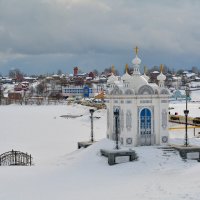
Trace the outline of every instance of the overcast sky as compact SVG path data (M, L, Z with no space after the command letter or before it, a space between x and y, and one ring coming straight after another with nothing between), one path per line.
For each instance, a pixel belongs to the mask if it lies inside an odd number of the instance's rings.
M171 68L189 68L192 66L200 66L200 0L0 0L0 73L6 74L11 68L18 68L29 74L38 73L57 72L58 68L65 72L71 73L74 66L79 66L82 71L89 71L94 69L101 70L114 64L119 71L123 71L126 62L130 65L134 55L133 49L136 45L139 46L139 56L142 60L141 66L146 65L150 67L156 65L165 64Z

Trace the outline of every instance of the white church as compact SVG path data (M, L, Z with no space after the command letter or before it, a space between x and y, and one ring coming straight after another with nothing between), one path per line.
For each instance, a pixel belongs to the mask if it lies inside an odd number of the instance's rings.
M166 78L166 77L162 72L162 66L160 74L157 76L158 84L152 83L148 83L149 78L146 74L142 75L140 73L140 67L141 61L138 55L138 47L135 48L136 54L135 58L132 60L133 70L133 74L129 76L127 66L126 67L126 73L121 77L116 77L113 72L107 82L109 88L106 93L107 117L107 137L110 139L115 140L116 136L115 131L115 120L114 111L117 110L119 111L119 127L118 125L119 140L122 146L160 145L164 145L168 144L168 118L169 96L169 92L164 83Z

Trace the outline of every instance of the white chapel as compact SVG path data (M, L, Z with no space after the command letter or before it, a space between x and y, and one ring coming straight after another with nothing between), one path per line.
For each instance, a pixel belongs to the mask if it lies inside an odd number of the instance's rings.
M126 68L126 73L121 77L115 76L113 72L107 82L109 88L106 93L107 117L107 137L110 139L115 140L115 119L114 112L117 108L119 112L119 127L118 125L119 140L122 146L130 146L153 145L166 145L168 142L168 118L169 96L169 92L164 83L166 78L166 77L162 72L162 65L161 68L161 73L157 76L158 84L152 83L148 83L149 78L146 74L142 75L140 73L140 67L141 61L138 55L138 47L135 48L136 56L132 61L133 69L133 74L131 75L128 74L127 65Z

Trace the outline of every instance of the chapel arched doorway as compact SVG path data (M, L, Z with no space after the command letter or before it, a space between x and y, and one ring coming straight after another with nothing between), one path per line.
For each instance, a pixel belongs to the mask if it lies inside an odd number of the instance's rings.
M152 114L150 109L146 108L145 108L141 110L140 115L140 145L147 146L152 145Z

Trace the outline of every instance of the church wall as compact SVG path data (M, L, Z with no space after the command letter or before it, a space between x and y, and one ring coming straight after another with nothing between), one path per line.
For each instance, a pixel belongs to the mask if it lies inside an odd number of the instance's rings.
M138 113L137 106L138 108L137 104L138 106L138 100L136 99L134 99L132 107L133 111L133 136L134 146L138 146L138 131L139 127L137 126L139 126L138 117Z
M119 118L120 122L120 135L119 133L120 144L124 145L124 136L126 128L125 127L125 120L126 120L124 112L125 101L122 99L120 99L119 102L120 110L120 114Z
M132 105L132 101L131 99L127 99L123 98L124 99L120 101L123 101L123 104L121 104L121 112L123 112L124 119L123 122L123 131L121 133L120 137L123 138L123 145L128 146L133 145L133 114Z
M158 98L153 100L154 108L154 129L155 139L155 143L156 145L160 145L160 113L159 115L160 111L160 99Z
M120 79L114 75L113 71L107 82L110 87L107 92L107 105L108 113L107 130L107 134L111 140L115 140L115 124L114 111L117 107L119 110L119 118L120 132L119 136L122 145L127 146L154 145L158 145L167 144L168 138L168 99L169 93L164 86L164 84L166 77L162 72L162 64L161 67L161 71L157 78L158 82L158 85L148 83L148 77L144 74L142 77L140 74L140 65L141 61L137 55L137 47L136 49L136 57L132 60L133 68L133 74L129 75L126 70L126 73Z
M169 135L168 130L168 119L169 121L168 116L169 118L168 113L168 106L169 108L168 99L164 97L160 99L160 114L159 112L160 116L160 144L162 144L163 145L168 143L168 139Z
M166 143L163 143L162 138L164 137L168 139L168 100L166 96L160 96L162 97L149 95L143 96L134 96L136 95L128 96L118 96L118 95L114 97L116 98L108 99L106 104L108 109L107 114L108 112L107 130L107 134L110 139L114 139L115 135L115 128L114 113L113 115L114 109L118 108L120 111L120 130L119 139L122 145L127 146L140 146L140 118L139 113L143 108L147 108L151 111L152 119L152 135L154 138L152 144L161 145ZM127 123L127 115L130 118Z
M125 145L127 146L131 146L135 145L137 141L136 142L137 127L136 129L137 124L135 108L135 100L133 99L127 99L125 100L124 109L125 122L124 137Z
M107 101L106 105L108 110L107 113L107 137L110 139L114 139L112 138L113 136L113 121L111 120L113 117L113 101L111 100L107 100Z
M115 108L119 108L120 112L120 129L119 138L123 145L128 146L136 146L137 144L137 128L138 124L137 117L137 109L136 100L134 99L127 99L123 98L117 99L110 99L106 101L110 103L106 103L108 111L107 112L107 135L110 139L114 139L115 130L114 128L115 124L114 119L114 115L113 113ZM127 117L128 115L130 119L128 123L127 122ZM123 118L121 115L123 112Z

